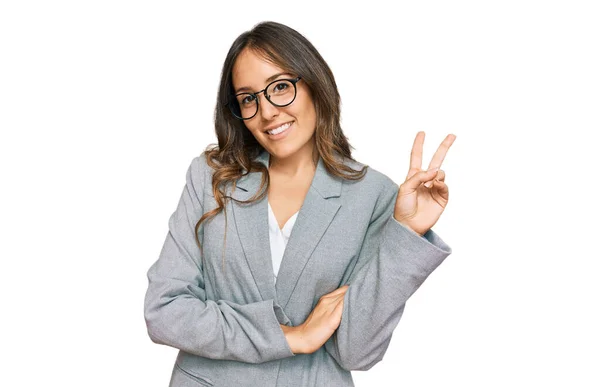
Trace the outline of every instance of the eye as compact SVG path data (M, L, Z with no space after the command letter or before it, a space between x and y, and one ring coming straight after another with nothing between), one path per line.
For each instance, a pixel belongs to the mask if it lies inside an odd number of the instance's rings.
M241 99L240 104L249 104L253 102L257 98L253 95L246 95L245 97Z
M274 87L274 91L279 92L277 91L282 91L286 90L289 86L287 82L284 81L284 82L277 83Z

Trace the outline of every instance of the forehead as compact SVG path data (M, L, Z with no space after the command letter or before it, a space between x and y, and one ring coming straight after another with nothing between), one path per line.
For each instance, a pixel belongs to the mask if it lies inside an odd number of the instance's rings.
M254 91L262 89L270 77L276 74L285 72L285 70L278 66L268 61L263 57L255 53L251 50L243 50L235 61L232 71L232 83L235 91L242 88L247 88Z

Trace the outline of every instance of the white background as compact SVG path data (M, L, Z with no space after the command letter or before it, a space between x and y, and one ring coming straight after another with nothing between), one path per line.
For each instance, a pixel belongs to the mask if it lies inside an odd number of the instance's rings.
M199 1L14 1L0 4L0 56L1 280L2 386L167 386L177 350L150 342L142 315L148 268L157 259L183 186L187 166L208 144L216 142L212 118L222 63L233 40L261 20L275 20L300 31L315 45L334 72L343 101L343 128L355 150L354 157L402 183L407 171L412 142L418 130L425 130L424 168L447 133L458 135L443 164L451 201L434 229L453 249L453 254L435 271L409 301L385 357L369 371L353 373L357 386L599 386L600 341L598 225L598 133L600 126L600 14L594 1L417 1L391 5L375 0L356 7L347 3L240 1L207 4Z

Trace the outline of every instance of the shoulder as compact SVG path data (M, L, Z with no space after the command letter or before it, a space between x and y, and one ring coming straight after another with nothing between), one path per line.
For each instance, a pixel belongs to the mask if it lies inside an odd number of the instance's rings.
M212 168L208 164L207 159L207 155L204 150L200 155L193 158L189 164L186 175L186 180L187 184L192 186L197 193L201 193L206 185L207 180L206 179L209 172Z
M398 190L399 186L388 176L382 172L368 165L357 160L346 159L344 159L344 164L353 169L359 171L365 167L366 167L366 172L364 176L361 180L345 180L344 185L351 190L357 190L366 195L372 194L377 196L382 193L395 190Z
M360 170L366 166L366 172L361 180L352 180L344 179L341 198L343 210L347 213L347 221L357 224L361 224L370 225L374 219L382 219L387 216L392 214L398 193L399 187L389 176L379 170L359 161L345 159L344 163L348 166L355 170Z

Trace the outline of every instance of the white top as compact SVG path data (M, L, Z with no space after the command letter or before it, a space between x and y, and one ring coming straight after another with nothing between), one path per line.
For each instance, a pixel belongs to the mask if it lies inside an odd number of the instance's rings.
M276 279L279 270L283 255L293 227L299 211L292 215L280 230L277 220L269 202L268 202L270 246L275 278Z

